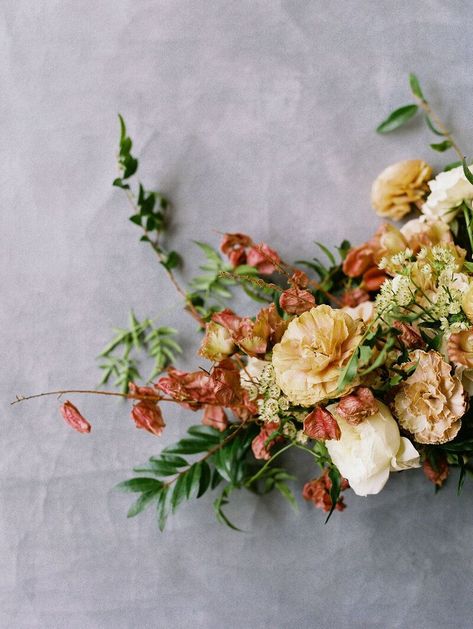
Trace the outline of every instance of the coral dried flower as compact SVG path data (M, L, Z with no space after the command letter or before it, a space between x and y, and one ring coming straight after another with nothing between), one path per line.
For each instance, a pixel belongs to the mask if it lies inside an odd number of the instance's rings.
M83 433L90 433L91 429L91 424L83 417L79 411L70 401L66 401L60 408L61 415L64 419L72 428L78 432Z
M289 314L299 315L311 309L315 304L315 299L311 292L300 289L296 286L284 291L280 296L279 302L282 309Z
M341 433L339 425L333 415L323 407L317 406L312 412L308 414L304 420L303 427L304 433L310 438L320 440L336 440L340 439Z
M132 407L131 416L135 423L137 428L145 430L157 436L160 436L164 430L165 424L160 408L156 403L149 400L144 400L139 402Z
M325 512L331 511L332 507L332 500L330 496L330 491L332 483L328 475L328 470L324 470L322 476L316 479L311 480L305 484L302 491L302 495L304 499L313 503L316 507L321 509ZM342 497L340 497L335 506L336 510L341 511L346 508ZM348 488L349 484L346 479L342 479L341 488L342 491Z
M379 408L378 404L371 390L367 387L359 387L355 392L342 398L337 405L337 411L350 425L357 425L366 418L378 412Z

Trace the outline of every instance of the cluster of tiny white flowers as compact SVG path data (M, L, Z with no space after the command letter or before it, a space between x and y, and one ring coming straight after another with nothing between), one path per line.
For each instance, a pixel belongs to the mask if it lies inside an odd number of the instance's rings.
M258 395L263 395L262 399L258 399L258 410L260 419L265 422L273 422L280 423L279 412L288 410L290 405L288 398L282 394L281 390L276 382L274 369L272 365L266 365L263 370L256 385Z
M469 324L466 317L462 317L462 296L469 279L463 274L458 272L458 259L450 248L441 245L437 245L430 248L423 247L414 261L412 249L408 249L382 261L382 266L395 274L393 278L385 281L376 299L377 312L387 316L391 310L398 308L402 309L411 306L417 308L419 304L418 297L422 301L431 318L441 322L441 330L453 332L468 328ZM427 283L433 287L426 295L412 278L413 268L421 272ZM453 316L453 321L448 320Z

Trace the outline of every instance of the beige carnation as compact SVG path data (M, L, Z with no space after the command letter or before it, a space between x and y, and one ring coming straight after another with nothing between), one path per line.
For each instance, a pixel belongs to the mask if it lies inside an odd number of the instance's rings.
M451 334L448 340L447 351L449 360L456 365L462 365L468 368L473 368L473 328L470 329Z
M272 360L278 385L293 403L309 406L331 396L336 391L341 370L348 362L361 339L363 324L360 320L356 321L341 309L335 310L326 305L320 305L303 314L291 321L279 344L274 347Z
M400 424L403 428L411 433L417 442L427 444L440 444L452 440L460 430L462 417L467 409L463 387L458 377L451 375L451 367L442 357L439 353L432 351L414 350L410 356L413 364L417 366L413 374L402 383L394 399L394 410Z
M406 160L394 164L383 170L373 183L371 194L372 205L378 215L398 220L410 212L412 203L420 205L428 191L427 182L433 174L430 166L422 160Z

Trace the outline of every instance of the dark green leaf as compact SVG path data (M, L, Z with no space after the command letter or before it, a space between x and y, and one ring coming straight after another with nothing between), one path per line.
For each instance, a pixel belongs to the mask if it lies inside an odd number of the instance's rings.
M473 184L473 173L471 172L465 159L464 158L462 162L463 170L464 174L469 183Z
M197 494L197 498L199 498L206 492L209 487L211 480L212 475L210 467L206 461L201 461L201 473L200 477L198 493Z
M185 474L186 478L186 495L187 499L189 499L198 493L200 483L200 479L202 471L202 467L200 462L195 462L189 469Z
M176 481L172 489L171 488L172 493L171 504L173 514L181 502L186 499L186 492L187 476L188 472L186 471L179 476Z
M294 511L298 512L298 505L293 493L286 483L277 481L275 483L275 487L281 494L290 504L294 510Z
M340 496L341 486L341 476L337 468L333 466L328 470L328 475L331 481L330 497L332 504L330 512L329 512L325 521L325 525L328 522L332 514L335 509Z
M115 486L115 489L126 492L144 492L153 491L157 492L163 487L163 483L153 478L145 477L140 478L133 478L129 480L121 482Z
M377 127L376 131L379 133L388 133L400 127L409 121L418 111L418 106L414 104L410 104L399 108L394 111Z
M128 518L134 517L140 513L149 506L152 501L157 499L159 492L149 491L151 492L146 492L140 495L138 499L133 504L130 508L127 514Z
M132 216L131 217L130 215L129 220L135 224L136 224L141 227L142 225L142 219L140 215L138 214Z
M198 438L205 439L216 444L220 442L222 438L222 433L214 428L210 426L200 425L193 425L188 430L188 434Z
M446 165L443 170L445 171L449 171L462 165L462 162L460 161L456 161Z
M170 490L169 486L165 486L159 496L157 507L158 525L161 532L164 530L166 523L170 510L170 501L172 494Z
M430 147L434 150L438 152L443 152L451 148L452 144L450 140L444 140L443 142L430 144Z

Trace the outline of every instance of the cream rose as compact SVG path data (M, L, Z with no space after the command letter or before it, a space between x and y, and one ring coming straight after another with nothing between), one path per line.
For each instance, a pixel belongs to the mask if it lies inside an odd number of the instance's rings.
M473 186L466 178L463 171L463 167L460 166L449 171L445 171L438 174L436 178L430 181L429 185L431 192L426 201L422 207L423 214L432 218L440 218L449 223L456 215L462 202L473 199Z
M371 194L372 205L378 215L398 220L409 213L413 204L419 204L424 198L428 190L426 181L432 176L432 168L422 160L406 160L394 164L383 170L373 183Z
M363 324L361 320L356 321L340 309L335 310L327 305L320 305L292 320L279 343L273 349L272 362L275 370L276 382L291 402L305 406L309 406L333 395L337 387L341 369L347 364L361 339Z
M394 399L394 411L401 427L411 433L415 441L425 444L442 444L455 438L461 427L461 418L466 410L466 404L463 386L459 378L451 375L451 367L449 363L445 362L439 353L432 351L415 350L410 355L412 363L416 368L412 375L402 382Z
M351 487L357 495L365 496L379 493L386 483L391 472L410 468L419 467L419 454L410 441L406 438L400 436L399 428L387 406L377 400L379 410L357 425L349 425L337 411L337 404L328 405L327 409L335 416L341 430L341 438L337 441L328 439L325 443L332 460L343 477L347 478Z

